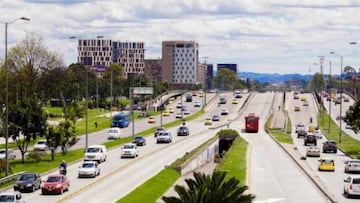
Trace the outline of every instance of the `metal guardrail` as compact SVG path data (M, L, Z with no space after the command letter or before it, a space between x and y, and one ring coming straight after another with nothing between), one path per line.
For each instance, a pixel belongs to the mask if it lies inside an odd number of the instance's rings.
M0 185L2 185L10 181L13 181L17 179L19 175L23 174L25 171L21 171L23 172L19 172L5 177L0 179Z

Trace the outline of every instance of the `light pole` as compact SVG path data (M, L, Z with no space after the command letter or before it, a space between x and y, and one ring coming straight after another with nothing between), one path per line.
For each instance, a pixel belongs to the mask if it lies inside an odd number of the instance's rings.
M328 97L332 96L331 95L331 90L332 86L331 81L331 71L332 73L331 68L332 70L331 65L331 60L327 60L329 63L329 70L330 68L329 77L329 92ZM330 133L331 124L330 120L331 122L331 99L329 102L329 107L328 122L328 133Z
M203 108L205 108L206 104L206 99L207 85L207 66L206 59L210 57L206 56L204 57L205 61L205 65L204 78L205 81L204 86L204 103Z
M338 58L339 56L341 60L340 69L340 111L339 128L340 128L339 131L339 143L341 143L342 129L342 105L343 101L342 103L343 97L342 98L343 88L343 83L342 74L343 70L342 72L343 61L343 57L341 56L337 53L333 51L331 51L330 54L334 54L338 56Z
M9 22L5 22L5 65L4 63L5 69L4 67L5 71L5 150L6 170L6 174L4 175L8 176L9 171L8 156L8 146L9 128L9 104L8 97L9 93L8 86L8 73L7 60L8 62L7 55L7 32L8 26L18 20L21 20L30 21L30 19L25 17L21 17L19 18L18 18Z

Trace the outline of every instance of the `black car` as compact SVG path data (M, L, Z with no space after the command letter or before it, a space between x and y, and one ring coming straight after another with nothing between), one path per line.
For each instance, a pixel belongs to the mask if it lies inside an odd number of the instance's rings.
M306 130L301 129L297 131L297 138L304 137L307 135L307 134Z
M309 144L313 144L315 147L317 144L317 140L316 136L312 133L307 133L307 134L304 139L304 145L307 146Z
M37 189L40 189L42 181L40 176L38 173L32 172L24 172L26 173L22 173L18 178L13 187L15 191L29 191L33 192Z
M132 142L133 143L137 145L138 146L142 146L146 145L146 139L142 136L135 136Z
M181 126L178 128L177 135L180 136L188 136L189 134L189 128L186 126Z
M326 140L323 144L322 152L324 153L328 152L332 152L337 153L337 145L335 141L329 140L327 142Z

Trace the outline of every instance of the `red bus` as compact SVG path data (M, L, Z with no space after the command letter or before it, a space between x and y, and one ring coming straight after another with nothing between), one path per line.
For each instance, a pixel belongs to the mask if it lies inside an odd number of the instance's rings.
M245 132L253 132L257 133L258 132L259 122L259 117L257 116L253 113L249 113L245 118Z

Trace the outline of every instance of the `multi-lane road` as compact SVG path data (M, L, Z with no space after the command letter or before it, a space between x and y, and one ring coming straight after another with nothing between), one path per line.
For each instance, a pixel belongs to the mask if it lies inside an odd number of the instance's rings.
M120 159L120 148L115 148L108 151L108 157L106 162L100 164L101 175L93 179L77 179L78 163L73 164L68 167L68 176L71 181L70 191L58 196L42 196L39 191L31 193L24 193L25 202L113 202L125 195L179 157L190 151L216 134L218 130L214 126L230 122L229 127L238 131L249 144L249 170L247 183L250 188L250 192L256 195L255 202L330 202L329 198L325 195L321 191L278 144L264 131L264 124L268 116L274 107L273 102L280 94L270 92L266 93L252 93L247 103L241 108L247 95L240 99L238 104L231 104L232 94L227 93L228 103L218 108L217 99L211 100L216 94L207 94L207 100L209 104L206 109L206 115L192 121L188 121L187 125L190 129L190 136L184 137L176 137L177 127L169 129L173 136L173 144L157 144L153 136L147 137L147 145L140 148L140 154L138 158L132 159ZM322 185L331 196L340 202L355 202L342 197L343 166L342 161L347 158L339 151L337 154L329 154L335 158L337 171L325 173L317 171L317 159L315 158L305 160L313 173L321 180ZM288 92L285 106L294 125L298 122L309 123L309 115L316 119L316 107L311 94L304 95L309 103L308 107L301 106L301 112L293 112L294 105L300 105L299 101L292 99L292 95ZM256 134L243 132L244 116L251 112L253 112L260 116L260 131ZM229 115L221 116L221 120L210 128L204 125L205 118L220 113L222 107L228 108ZM89 134L88 139L89 144L98 144L106 141L106 130L95 133ZM148 124L146 119L135 122L135 132L139 132L152 127L159 125L160 117L156 117L157 124ZM303 140L297 138L293 132L294 145L298 148L300 154L305 154ZM193 105L195 100L203 100L196 96L193 102L184 102L192 112L197 111ZM131 125L127 128L123 128L122 135L131 135L132 129ZM81 137L77 147L84 148L84 137ZM173 115L169 117L163 117L165 123L175 119ZM174 105L175 110L176 101Z

